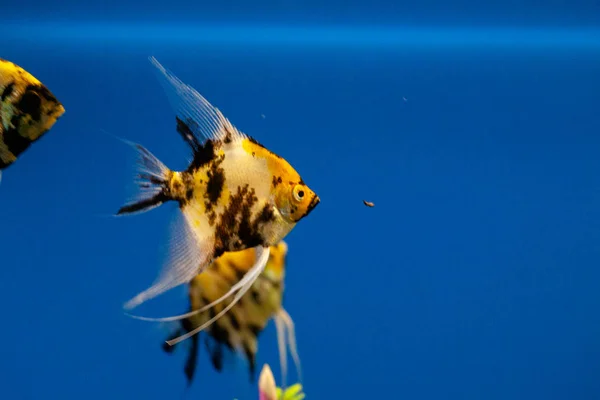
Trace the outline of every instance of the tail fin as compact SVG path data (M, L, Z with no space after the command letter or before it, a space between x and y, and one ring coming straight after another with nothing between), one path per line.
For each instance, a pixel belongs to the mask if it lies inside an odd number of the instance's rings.
M172 172L157 158L144 147L136 143L121 139L136 149L138 156L138 162L136 182L141 190L134 199L128 204L120 208L116 215L121 215L145 212L159 206L172 198L169 195L169 178Z

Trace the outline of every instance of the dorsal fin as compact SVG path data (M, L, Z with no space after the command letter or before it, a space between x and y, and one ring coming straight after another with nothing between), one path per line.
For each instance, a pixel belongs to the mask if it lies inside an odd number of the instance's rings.
M171 72L162 66L154 57L149 57L150 61L157 69L159 73L159 78L173 109L176 114L177 127L184 140L193 148L204 142L201 138L225 142L243 140L247 136L238 131L221 112L192 87L184 83ZM180 129L183 125L187 129Z

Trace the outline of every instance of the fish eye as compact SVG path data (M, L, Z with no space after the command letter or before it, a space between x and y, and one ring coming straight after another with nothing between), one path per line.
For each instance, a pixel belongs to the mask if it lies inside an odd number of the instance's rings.
M304 199L305 193L304 189L302 185L296 185L293 190L293 194L294 198L297 202L301 202Z

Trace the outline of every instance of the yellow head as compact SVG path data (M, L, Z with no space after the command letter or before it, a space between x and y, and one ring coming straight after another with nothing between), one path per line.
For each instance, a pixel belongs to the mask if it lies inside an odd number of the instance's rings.
M320 200L316 193L305 184L298 174L289 164L285 163L289 168L282 168L277 172L273 174L273 189L275 197L275 204L284 219L290 222L295 223L306 216L319 204Z
M306 216L317 206L320 201L319 197L305 184L296 170L283 158L267 149L252 138L246 138L242 144L245 151L253 157L264 159L268 168L268 171L272 176L271 192L274 197L276 207L283 218L289 223L294 224Z

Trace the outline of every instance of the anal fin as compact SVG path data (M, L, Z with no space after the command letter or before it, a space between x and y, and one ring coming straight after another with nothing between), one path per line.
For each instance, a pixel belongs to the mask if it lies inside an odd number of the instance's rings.
M175 287L189 282L198 274L205 270L213 262L214 248L214 236L199 229L192 228L193 224L194 212L189 209L183 212L183 220L179 217L173 232L173 236L171 240L171 255L158 278L153 285L125 303L124 308L129 310Z

